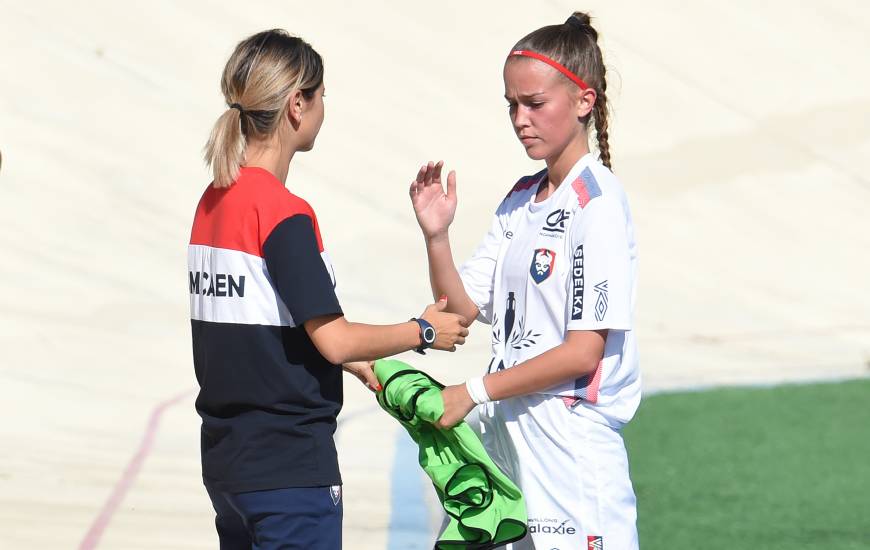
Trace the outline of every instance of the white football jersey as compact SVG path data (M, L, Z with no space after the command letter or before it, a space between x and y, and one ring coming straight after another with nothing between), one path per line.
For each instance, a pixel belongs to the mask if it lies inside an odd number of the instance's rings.
M479 320L492 325L492 356L489 373L512 367L562 344L568 330L594 330L609 329L603 359L593 373L541 392L577 399L574 409L578 413L618 429L634 415L640 400L640 379L633 317L636 292L637 250L631 217L625 193L617 178L590 153L578 161L555 192L544 201L536 203L535 196L540 183L547 181L547 170L520 180L499 206L490 230L474 254L459 270L467 293L480 309Z

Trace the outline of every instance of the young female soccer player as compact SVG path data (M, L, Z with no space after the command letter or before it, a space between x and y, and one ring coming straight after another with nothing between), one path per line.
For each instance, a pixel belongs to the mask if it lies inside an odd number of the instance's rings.
M640 380L633 322L636 270L636 243L625 192L610 168L605 70L595 31L585 13L575 13L563 24L542 27L524 38L509 52L504 69L505 94L513 127L529 158L546 161L545 170L519 180L499 206L483 243L458 272L454 265L447 232L457 205L455 173L448 174L446 194L441 185L442 163L424 165L409 188L413 206L426 241L433 292L450 294L449 310L492 324L492 356L487 375L444 389L445 412L439 425L451 427L479 404L482 435L488 452L522 488L529 513L529 536L513 547L614 549L627 550L637 547L635 498L620 428L632 418L640 400ZM589 153L588 128L594 124L600 158Z
M256 34L238 44L225 67L221 86L228 108L217 121L206 148L206 159L213 169L214 181L205 191L196 210L188 257L194 364L200 391L195 405L202 419L201 445L204 482L215 509L221 549L277 549L334 550L341 547L341 482L333 437L342 400L341 364L374 389L378 384L369 363L358 363L413 349L432 348L451 351L464 342L467 322L458 314L445 312L446 298L426 308L421 318L386 327L347 322L334 292L335 278L324 248L316 216L309 204L285 188L290 162L296 152L311 150L324 117L322 59L309 44L278 29Z

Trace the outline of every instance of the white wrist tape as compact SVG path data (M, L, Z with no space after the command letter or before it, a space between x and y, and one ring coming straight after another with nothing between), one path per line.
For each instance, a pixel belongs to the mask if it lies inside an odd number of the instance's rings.
M466 382L466 388L473 402L479 405L492 401L488 394L484 384L484 376L470 379Z

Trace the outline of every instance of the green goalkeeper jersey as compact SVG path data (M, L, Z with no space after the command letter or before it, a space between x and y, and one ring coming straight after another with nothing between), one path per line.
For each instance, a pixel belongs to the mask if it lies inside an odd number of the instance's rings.
M441 391L444 386L426 374L398 360L380 360L375 363L375 373L383 388L377 397L379 405L401 423L419 447L419 463L432 481L449 521L435 545L436 550L471 549L488 549L521 539L527 532L527 519L525 505L521 492L513 482L500 471L486 452L480 440L464 420L449 430L439 430L433 423L443 415L444 407Z

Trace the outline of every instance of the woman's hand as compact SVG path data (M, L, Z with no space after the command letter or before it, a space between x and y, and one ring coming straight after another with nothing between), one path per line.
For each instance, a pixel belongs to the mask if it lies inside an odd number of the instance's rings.
M436 338L432 348L437 350L454 352L457 345L463 345L469 333L467 327L469 323L466 318L458 314L447 312L447 297L442 297L439 301L428 306L420 317L432 325L436 333Z
M442 183L441 176L443 161L439 161L436 165L431 161L426 165L421 167L415 180L411 183L409 192L417 221L426 239L438 238L446 235L448 227L453 221L457 206L456 185L455 171L451 171L447 177L447 189L445 193Z
M435 424L439 429L450 429L464 419L475 406L466 388L465 384L460 384L446 387L442 391L442 396L444 403L444 413L441 417Z
M372 391L380 391L382 388L373 371L374 366L374 362L370 361L362 361L358 362L354 362L344 363L342 366L343 370L355 376L367 387Z

